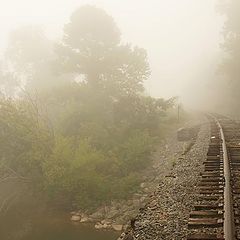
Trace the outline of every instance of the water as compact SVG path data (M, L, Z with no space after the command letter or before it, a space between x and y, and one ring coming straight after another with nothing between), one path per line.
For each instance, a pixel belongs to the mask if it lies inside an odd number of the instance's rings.
M116 240L120 234L116 232L110 231L102 231L94 229L93 225L86 224L74 223L70 221L70 215L68 214L57 213L51 214L44 212L39 212L36 208L35 214L31 210L30 212L26 209L16 209L12 211L6 215L0 221L0 239L3 240Z
M40 195L35 195L29 190L27 185L26 190L11 201L8 201L8 203L5 207L0 209L0 240L116 240L120 234L113 231L99 231L95 229L93 225L76 223L71 222L69 212L60 212L61 207L57 207L49 206ZM8 185L4 191L2 186L0 193L0 198L7 199L7 191L9 188L10 193L16 193L19 188L18 184L16 189L13 189ZM0 200L0 206L3 204Z
M44 223L41 223L40 228L36 228L31 231L26 237L24 240L79 240L115 240L117 239L119 235L115 232L105 231L98 231L93 228L94 227L90 225L74 224L69 221L67 221L63 219L51 219L51 221L48 221Z

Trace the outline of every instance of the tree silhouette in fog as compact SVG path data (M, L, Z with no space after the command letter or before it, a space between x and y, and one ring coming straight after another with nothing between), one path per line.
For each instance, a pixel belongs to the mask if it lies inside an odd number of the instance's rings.
M121 44L120 32L112 17L106 14L104 10L88 5L80 8L73 13L68 24L65 25L62 43L57 49L61 65L61 71L74 73L78 75L82 75L83 79L90 85L94 87L103 87L110 90L111 93L120 93L118 92L127 93L134 92L143 90L142 82L149 76L149 68L147 60L147 55L145 50L136 47L132 47L128 44Z
M54 49L54 45L55 43L48 39L43 30L40 26L33 26L31 25L18 28L10 34L9 39L8 46L5 55L5 65L7 65L11 72L16 75L15 87L13 84L12 87L13 89L17 87L21 86L30 91L40 90L59 85L65 80L57 76L55 71L53 67L56 56Z
M87 84L95 89L100 89L115 97L120 96L139 93L144 90L143 81L147 79L150 74L146 50L122 43L120 31L112 17L107 14L104 10L91 6L87 5L79 8L72 15L69 22L64 27L62 41L57 44L48 39L40 26L27 26L17 29L10 34L8 46L5 60L10 70L9 72L14 72L17 77L18 86L24 86L28 90L40 90L58 86L63 83L75 81L77 79ZM1 86L6 86L6 81L2 81Z
M239 82L240 76L240 13L240 0L231 0L221 4L220 7L220 11L226 16L226 20L224 26L223 32L224 36L224 42L222 46L226 54L223 62L220 67L221 72L227 77L228 81L228 87L229 94L228 98L230 101L230 106L228 106L229 109L233 109L233 114L239 113L239 100L240 80ZM227 89L224 90L227 91Z

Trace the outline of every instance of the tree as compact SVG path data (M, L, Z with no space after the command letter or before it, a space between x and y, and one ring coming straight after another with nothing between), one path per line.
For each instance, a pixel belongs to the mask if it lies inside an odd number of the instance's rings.
M0 164L3 164L12 169L17 173L22 176L31 178L31 180L38 179L41 175L41 167L43 160L51 153L51 146L53 143L53 136L47 121L40 112L40 110L34 101L16 101L0 99L0 147L1 151L0 156Z
M226 76L228 84L228 89L225 89L224 92L228 92L227 98L231 100L227 102L229 110L233 110L230 112L235 115L240 113L239 108L239 100L240 80L239 82L240 74L240 14L239 16L240 2L237 0L231 0L227 2L223 2L219 6L220 11L226 16L226 19L223 32L224 36L224 43L222 46L226 54L224 59L220 67L220 73Z
M85 81L90 85L94 87L100 87L108 89L112 93L116 94L120 92L125 93L138 92L143 90L142 82L149 76L149 68L147 60L147 55L145 50L139 48L121 44L119 29L111 17L105 13L105 11L95 7L87 5L80 8L73 13L68 24L65 25L64 30L64 35L62 43L58 47L58 52L61 69L61 71L74 73L78 76L82 76Z
M25 85L25 89L33 91L38 91L59 85L64 80L58 77L54 69L53 70L54 62L56 56L54 52L54 42L50 41L46 36L44 32L41 27L37 26L25 26L17 29L10 34L8 46L6 52L6 60L11 70L17 76L17 81L19 86L24 87Z

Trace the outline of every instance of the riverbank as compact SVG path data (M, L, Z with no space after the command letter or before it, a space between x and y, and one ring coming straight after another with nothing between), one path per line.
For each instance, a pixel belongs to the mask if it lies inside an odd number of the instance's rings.
M105 231L101 230L101 231L94 229L94 224L84 224L74 223L68 220L69 214L60 212L52 211L49 209L42 209L39 212L38 209L27 209L25 205L25 207L21 209L15 209L11 211L0 220L0 235L1 239L6 240L62 240L114 240L118 238L120 234L117 232L109 230Z

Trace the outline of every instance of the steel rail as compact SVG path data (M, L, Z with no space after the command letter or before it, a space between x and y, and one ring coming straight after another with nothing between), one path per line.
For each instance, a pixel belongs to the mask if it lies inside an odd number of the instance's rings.
M224 238L227 240L234 240L236 239L235 232L235 224L234 220L233 203L232 196L231 177L230 162L229 160L227 148L224 134L223 129L220 123L216 118L215 120L220 130L220 134L222 141L223 158L224 170L225 187L224 188Z

